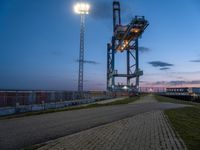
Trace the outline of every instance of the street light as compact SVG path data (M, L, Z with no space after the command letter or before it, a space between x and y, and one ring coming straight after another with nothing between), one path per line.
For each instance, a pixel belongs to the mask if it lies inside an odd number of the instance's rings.
M80 94L82 98L83 88L83 80L84 64L84 40L85 24L85 17L88 13L89 14L90 9L90 5L87 3L81 1L81 2L78 3L74 5L74 12L80 15L80 20L81 18L80 23L81 21L80 28L80 45L79 62L79 68L78 85L78 91Z

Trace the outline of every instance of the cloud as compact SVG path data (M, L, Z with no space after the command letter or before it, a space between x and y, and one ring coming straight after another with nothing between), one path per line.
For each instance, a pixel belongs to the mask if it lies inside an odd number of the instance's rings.
M167 84L174 85L188 84L200 84L200 80L184 81L182 80L180 81L171 81Z
M190 81L189 85L190 84L200 84L200 80L193 80L195 81Z
M170 67L175 65L167 63L166 62L158 61L157 61L150 61L152 62L147 62L154 67Z
M90 13L93 18L96 19L111 19L112 17L112 1L110 0L101 0L97 1L91 1L91 13Z
M173 81L167 82L167 84L172 85L177 85L188 84L190 84L185 82L187 81L180 81L176 80L178 81Z
M190 60L190 62L200 63L200 59L196 59L198 60Z
M151 84L156 85L166 85L170 86L181 85L188 85L186 84L191 85L200 84L200 80L185 81L183 80L174 80L172 81L159 81L151 83Z
M150 49L146 47L139 47L139 51L142 53L148 52L152 49Z
M170 74L179 75L187 75L200 74L200 71L194 71L192 72L170 72ZM159 76L163 76L163 73L145 73L145 75L149 76L153 76L158 75Z
M99 63L95 61L86 60L82 61L87 64L89 64L98 65ZM76 60L76 62L79 62L81 60Z
M166 84L166 82L164 81L156 81L158 82L154 82L153 84L160 85Z
M169 70L171 68L167 67L164 67L160 68L160 70Z
M100 64L98 62L94 61L84 60L84 63L93 64L95 65Z
M175 78L179 79L185 79L183 77L179 76Z

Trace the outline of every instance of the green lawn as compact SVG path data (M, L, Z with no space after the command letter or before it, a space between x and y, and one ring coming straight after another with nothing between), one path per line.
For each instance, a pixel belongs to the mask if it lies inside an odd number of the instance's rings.
M196 105L200 105L200 104L189 101L185 101L172 98L162 96L158 95L154 95L154 97L155 97L157 101L162 102L168 102L172 103L185 104Z
M200 108L198 107L188 107L184 108L167 110L165 112L176 131L178 132L182 139L183 139L189 150L200 150Z
M91 104L84 106L75 106L63 108L57 109L52 109L40 111L34 112L29 112L21 114L12 115L10 116L0 117L0 121L2 119L9 119L14 118L27 116L38 115L42 114L51 113L65 111L77 110L82 109L93 108L98 107L109 106L114 105L118 105L127 104L135 101L139 99L141 97L137 96L134 96L136 97L127 98L120 100L115 101L103 104L96 104L98 103Z
M187 107L183 108L166 110L165 113L168 117L172 125L177 132L184 141L186 145L189 150L200 150L200 104L195 103L186 101L183 101L171 98L164 97L156 95L155 97L158 101L163 102L179 103L184 104L190 104L194 106L192 107Z

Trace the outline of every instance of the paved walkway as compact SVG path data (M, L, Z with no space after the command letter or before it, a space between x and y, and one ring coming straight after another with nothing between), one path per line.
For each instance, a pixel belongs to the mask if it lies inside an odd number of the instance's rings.
M127 98L129 97L119 97L121 98L117 98L106 100L102 100L104 101L95 102L98 104L105 104L117 101L122 100Z
M156 110L158 111L153 111L141 114L135 116L111 123L97 127L64 137L45 143L45 146L39 148L38 150L69 150L67 149L74 150L134 150L185 150L187 149L184 143L181 139L176 136L167 119L163 112ZM136 101L137 104L146 103L157 103L157 101L151 96L147 98L142 98L138 101Z
M142 97L138 100L130 104L138 104L151 103L157 103L157 101L154 97L153 95L149 95L148 98L146 96Z
M112 123L91 129L74 134L69 136L63 137L53 141L46 143L47 145L40 148L37 150L97 150L154 150L185 150L186 148L184 144L181 140L176 137L165 116L162 111L157 111L153 112L150 112L134 116L135 117L128 118Z
M133 134L140 130L139 134L146 133L147 128L149 128L148 124L149 124L148 120L149 116L145 117L146 113L154 111L154 113L158 111L174 108L184 107L189 105L176 104L168 103L162 103L154 102L152 103L142 103L112 106L109 106L96 108L79 110L62 112L32 116L4 120L0 120L0 150L15 150L19 149L36 144L45 142L66 136L67 139L77 133L80 141L82 140L88 142L87 146L93 146L88 143L93 141L104 142L103 140L98 140L98 138L102 139L101 134L97 135L103 131L107 128L109 135L115 134L119 139L116 139L115 136L108 136L106 141L119 142L122 144L126 143L126 138L130 139L130 136L136 136ZM93 133L96 133L94 137L86 138L84 137L85 133L84 132L88 133L89 135ZM148 101L153 97L146 96L143 101ZM124 121L118 121L125 119L125 122L129 117L127 125ZM122 137L125 137L121 139L121 134L125 134ZM125 136L128 132L132 134ZM140 142L144 141L141 135L141 140ZM98 130L96 131L94 127L97 127ZM137 118L144 118L138 120ZM119 123L115 124L117 120ZM112 130L113 127L116 130ZM104 129L105 124L107 124ZM141 121L144 119L144 122ZM129 130L129 132L125 131ZM137 125L137 127L134 126Z

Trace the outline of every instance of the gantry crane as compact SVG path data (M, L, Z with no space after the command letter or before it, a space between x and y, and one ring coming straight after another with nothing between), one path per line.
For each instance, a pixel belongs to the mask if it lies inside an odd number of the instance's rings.
M122 90L138 92L139 90L139 77L143 75L143 71L139 69L139 57L138 40L141 36L149 24L147 20L146 20L144 16L136 16L132 19L130 23L126 25L122 25L121 22L120 2L118 1L114 1L113 4L113 34L111 43L107 43L107 90L110 91L124 91ZM127 67L127 73L125 74L118 73L118 71L115 67L115 54L119 52L126 52L127 54L126 60L127 64L126 69ZM118 78L116 77L126 78L126 85L120 85L115 84L115 78ZM135 82L132 82L132 79L135 79Z

